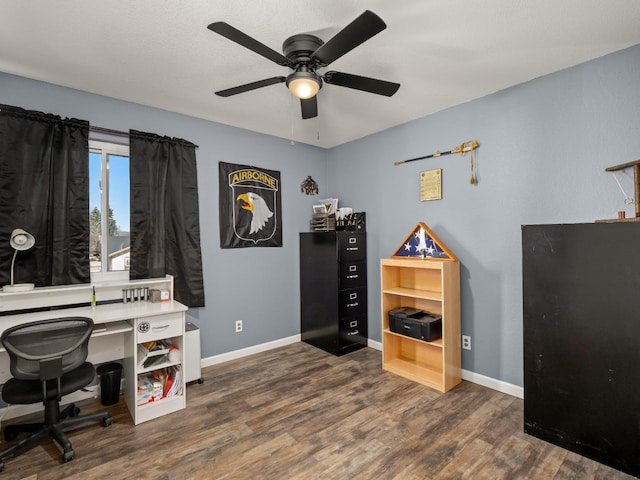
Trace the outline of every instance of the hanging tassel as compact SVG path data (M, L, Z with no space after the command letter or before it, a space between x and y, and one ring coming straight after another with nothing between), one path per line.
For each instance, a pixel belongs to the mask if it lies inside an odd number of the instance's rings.
M470 183L473 185L477 183L477 180L475 174L475 164L474 151L471 152L471 157L470 161L471 165L471 174Z

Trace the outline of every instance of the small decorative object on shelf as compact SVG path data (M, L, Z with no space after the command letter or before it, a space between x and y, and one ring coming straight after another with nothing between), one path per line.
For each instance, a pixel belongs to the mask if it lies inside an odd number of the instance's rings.
M435 234L424 223L420 222L414 228L391 257L431 259L446 260L457 260L457 258Z
M123 303L127 303L147 301L153 301L150 297L150 291L154 291L146 287L141 287L137 288L122 289L123 297Z
M616 219L604 220L596 220L597 223L630 222L640 222L640 160L636 160L634 161L609 167L604 170L607 172L612 172L615 180L623 194L625 198L625 204L635 204L635 216L628 218L625 211L619 211ZM632 198L626 194L616 175L616 171L624 170L632 167L634 170L634 198Z
M337 230L356 231L366 231L366 212L356 212L346 215L337 221Z
M319 193L319 188L317 183L313 180L311 176L308 176L306 180L302 182L301 187L301 192L305 193L307 195L315 195Z
M338 198L327 198L319 201L319 204L325 208L325 212L332 215L336 215L338 211L338 205L339 201Z

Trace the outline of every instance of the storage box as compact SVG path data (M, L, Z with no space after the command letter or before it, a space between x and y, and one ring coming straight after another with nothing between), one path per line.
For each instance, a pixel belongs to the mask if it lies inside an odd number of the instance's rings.
M161 291L157 289L150 289L149 292L149 301L153 303L156 303L161 301Z
M427 341L433 341L442 337L442 317L438 315L430 314L420 310L407 307L402 307L389 312L389 327L392 332Z

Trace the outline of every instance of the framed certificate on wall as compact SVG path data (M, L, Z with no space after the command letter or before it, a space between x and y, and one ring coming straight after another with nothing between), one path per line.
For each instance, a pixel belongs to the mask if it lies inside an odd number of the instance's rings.
M442 199L442 169L435 169L433 170L420 172L420 201L425 201L438 200Z

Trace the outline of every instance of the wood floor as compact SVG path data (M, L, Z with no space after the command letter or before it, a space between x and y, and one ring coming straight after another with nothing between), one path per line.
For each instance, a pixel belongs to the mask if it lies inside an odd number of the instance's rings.
M69 433L77 458L62 464L60 452L50 441L8 461L0 480L91 479L225 479L323 480L514 479L626 479L631 477L522 433L523 401L465 381L445 395L381 370L381 352L368 348L337 358L302 342L202 370L205 383L187 386L187 409L134 427L123 400L109 409L115 419L112 427L91 426ZM96 400L82 406L84 413L104 408Z

